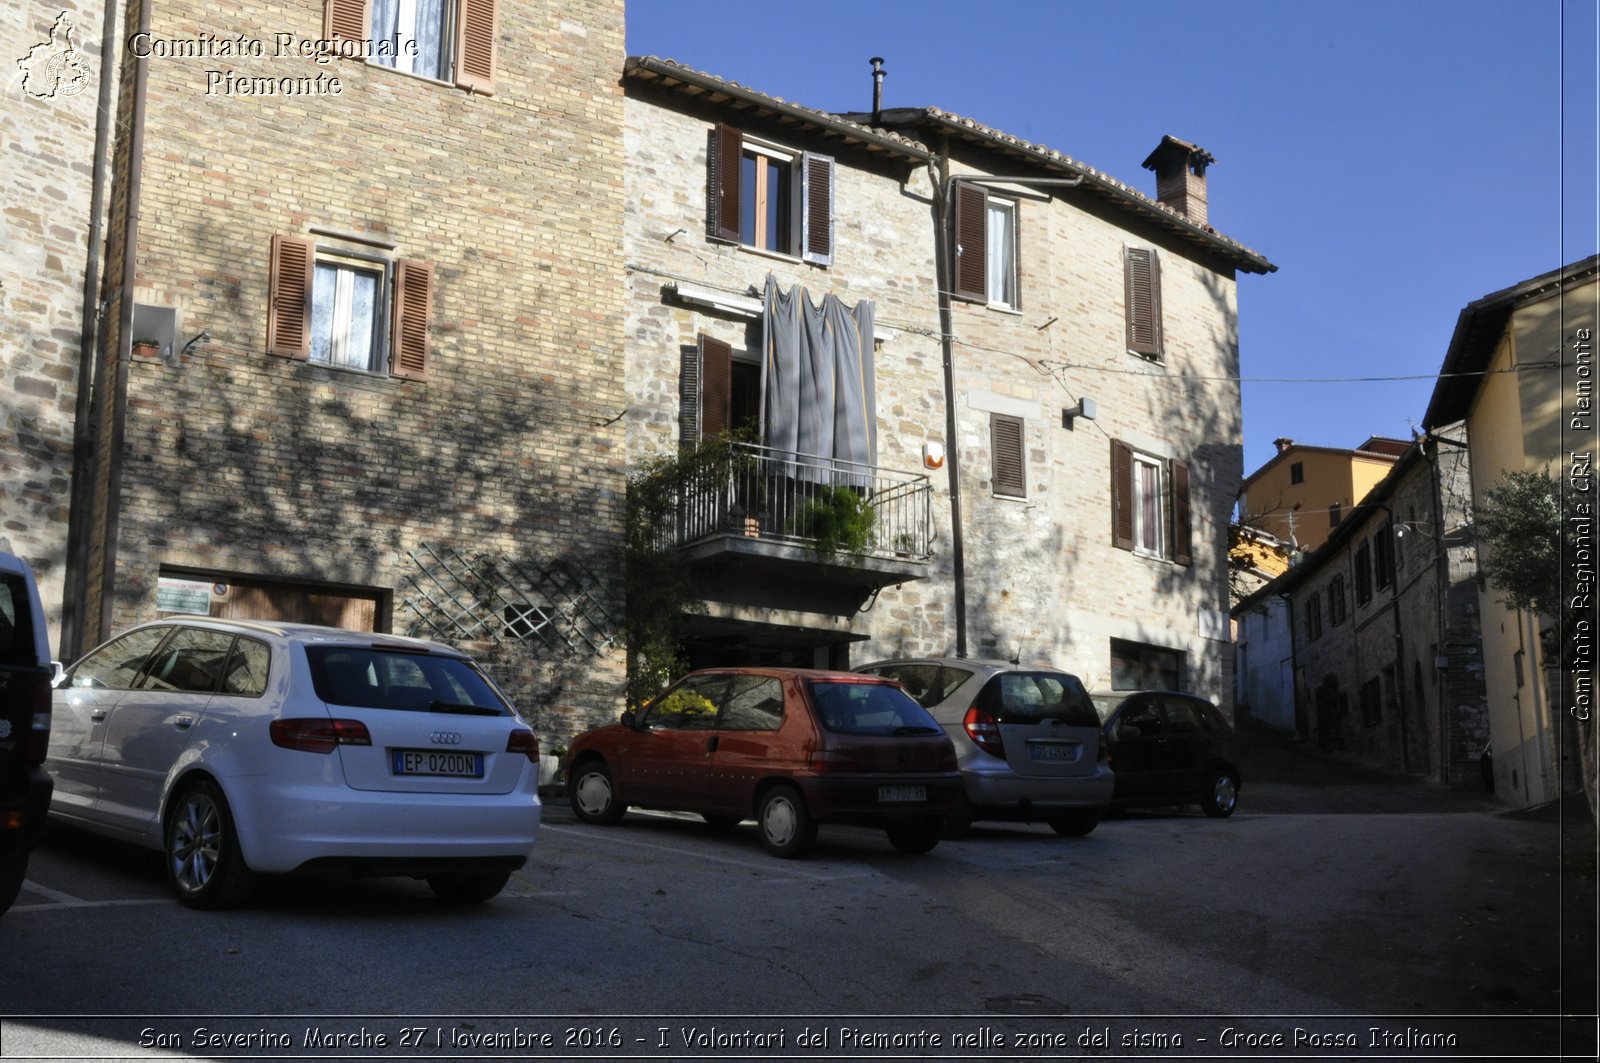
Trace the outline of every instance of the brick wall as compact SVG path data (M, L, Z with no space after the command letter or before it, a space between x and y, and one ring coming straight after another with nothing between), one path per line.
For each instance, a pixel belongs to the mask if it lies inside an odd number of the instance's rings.
M181 0L156 6L155 37L182 41L210 34L264 41L266 57L150 58L135 300L174 314L177 342L169 359L135 359L130 368L114 599L106 603L114 629L153 616L158 574L174 568L379 589L401 600L422 543L536 564L567 557L606 573L618 540L624 457L620 425L606 426L622 410L620 282L622 187L620 66L623 28L622 0L500 3L495 92L485 96L374 64L273 56L278 33L309 41L322 37L320 3L243 3L226 10ZM266 350L270 245L274 235L310 236L314 227L344 235L315 237L349 249L433 264L430 376L424 381L336 369L272 355ZM611 715L621 683L620 653L582 659L539 658L516 692L522 701ZM320 77L324 92L265 96L238 92L240 79ZM180 352L203 329L211 338Z

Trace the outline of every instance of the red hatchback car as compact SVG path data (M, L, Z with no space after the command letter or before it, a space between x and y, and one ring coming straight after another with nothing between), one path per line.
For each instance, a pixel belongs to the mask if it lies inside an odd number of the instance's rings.
M713 824L730 825L754 816L763 845L776 857L800 856L814 840L820 822L883 826L891 843L902 852L926 853L939 841L942 821L961 798L962 782L952 744L938 723L895 682L858 674L785 668L724 668L691 672L636 713L624 712L621 722L584 733L571 746L569 801L579 821L597 824L615 823L629 806L695 812Z

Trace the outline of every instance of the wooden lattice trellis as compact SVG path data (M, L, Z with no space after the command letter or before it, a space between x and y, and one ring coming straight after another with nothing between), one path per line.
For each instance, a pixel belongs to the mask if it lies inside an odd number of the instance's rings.
M489 554L466 556L457 551L424 543L409 553L414 568L405 576L410 589L399 604L401 613L410 613L412 635L452 642L522 643L567 654L604 653L617 642L617 626L605 605L606 595L601 581L585 565L568 558L532 564Z

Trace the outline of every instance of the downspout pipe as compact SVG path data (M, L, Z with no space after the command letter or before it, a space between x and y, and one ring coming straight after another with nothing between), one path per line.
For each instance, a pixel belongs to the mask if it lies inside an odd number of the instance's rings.
M957 422L954 370L952 293L953 289L951 184L948 156L949 141L945 136L939 145L934 202L936 234L935 248L938 309L940 328L946 423L946 461L951 511L953 606L955 632L954 657L967 658L964 546L960 482L960 447Z
M130 371L142 178L142 161L148 78L148 58L134 58L134 94L131 107L125 210L125 225L117 348L107 476L107 513L101 577L101 601L98 642L110 638L116 582L117 545L120 526L122 480ZM140 4L138 33L150 33L150 2L146 0Z
M87 574L93 525L93 502L96 374L102 334L101 282L104 270L103 219L107 179L112 170L110 142L115 77L107 68L108 57L116 54L118 5L107 2L103 21L100 80L81 316L82 322L73 427L73 458L69 492L67 559L63 590L62 621L57 650L60 659L72 661L86 649Z

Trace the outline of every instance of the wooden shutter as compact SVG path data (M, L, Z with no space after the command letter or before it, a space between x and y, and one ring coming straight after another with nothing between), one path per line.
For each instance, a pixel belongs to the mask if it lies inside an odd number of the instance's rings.
M1169 541L1172 545L1172 560L1181 565L1188 566L1192 564L1192 528L1189 497L1189 471L1186 464L1175 461L1170 464L1171 503L1169 508L1170 534Z
M433 283L433 268L431 264L403 259L396 262L393 305L390 368L392 375L414 379L426 379L428 374L429 328L431 317L431 291Z
M1134 547L1134 510L1133 453L1130 447L1120 441L1111 440L1111 487L1113 526L1113 545L1117 548L1131 551Z
M1007 415L991 414L991 440L993 460L993 475L992 490L997 494L1019 497L1027 496L1024 442L1024 421L1020 418Z
M954 294L958 297L987 301L987 273L986 260L987 238L987 193L980 187L957 182L954 187L954 229L953 264Z
M1160 358L1162 350L1159 258L1152 248L1126 248L1125 261L1125 295L1127 319L1127 342L1129 350L1153 358Z
M324 0L323 38L329 40L363 41L371 37L369 0Z
M691 348L682 348L681 353L679 392L679 442L681 448L693 448L700 441L701 377L700 366L702 354L701 345Z
M273 236L269 277L269 305L266 347L271 354L301 359L308 359L311 345L312 301L315 261L315 246L312 240L290 236Z
M832 265L834 237L834 190L835 162L833 158L807 152L801 158L802 257L805 262L826 266Z
M732 384L732 349L730 344L702 334L698 340L700 373L699 437L702 441L714 438L730 428Z
M738 242L741 238L740 176L743 151L742 146L742 133L736 128L720 123L714 129L709 160L708 183L710 214L710 233L713 237Z
M456 84L475 93L492 95L494 90L497 19L497 0L459 0L459 23L454 64Z

